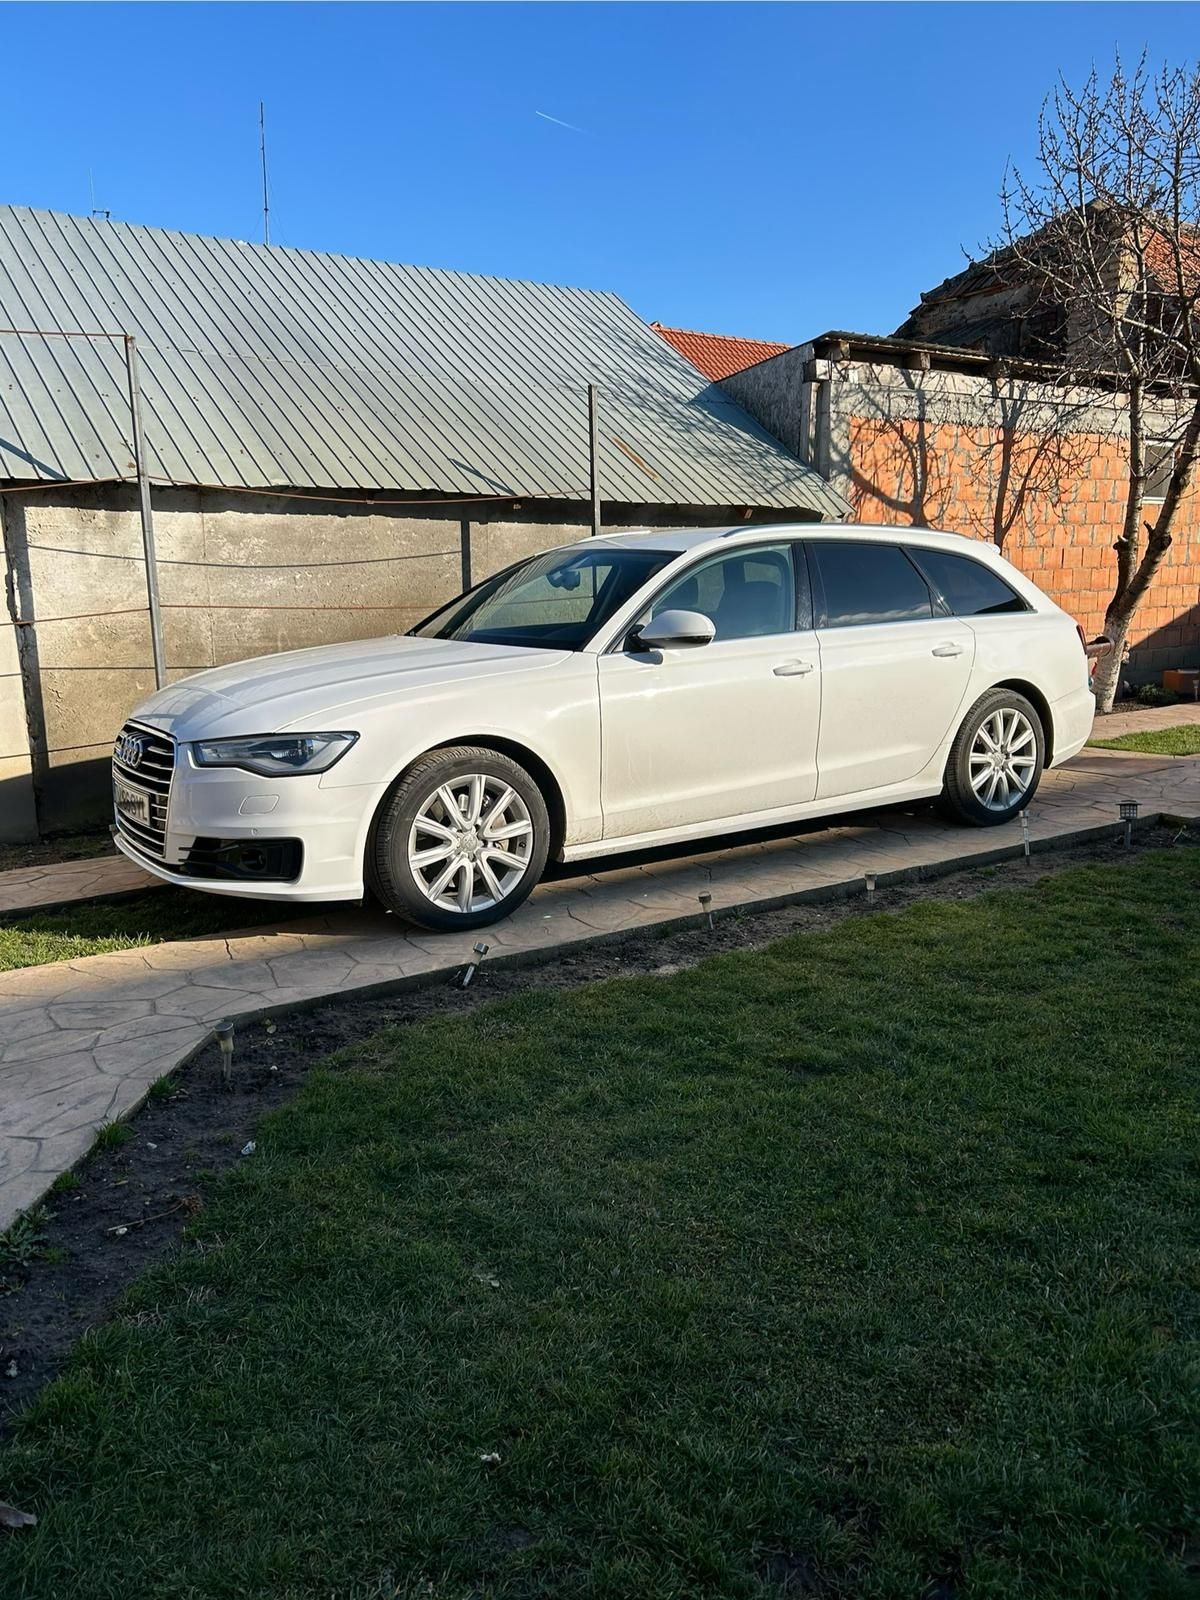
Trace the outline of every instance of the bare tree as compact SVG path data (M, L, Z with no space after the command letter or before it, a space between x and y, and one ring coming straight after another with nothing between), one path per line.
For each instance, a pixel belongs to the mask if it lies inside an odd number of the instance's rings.
M1099 665L1096 684L1099 709L1110 710L1118 685L1125 646L1141 602L1170 549L1181 504L1192 486L1200 435L1200 64L1149 71L1144 57L1130 75L1119 61L1106 81L1094 71L1079 91L1062 81L1041 110L1035 172L1011 171L1003 189L1004 233L995 264L1005 275L1013 264L1036 288L1045 327L1047 306L1056 313L1055 348L1064 383L1112 388L1119 398L1128 441L1128 483L1105 629L1117 647ZM1162 497L1147 505L1147 484L1153 470Z

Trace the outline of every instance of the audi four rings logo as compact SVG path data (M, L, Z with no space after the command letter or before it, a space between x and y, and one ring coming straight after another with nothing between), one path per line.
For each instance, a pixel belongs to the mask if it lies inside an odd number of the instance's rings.
M123 732L117 739L115 751L118 760L130 769L137 769L143 760L145 749L143 739L133 734Z

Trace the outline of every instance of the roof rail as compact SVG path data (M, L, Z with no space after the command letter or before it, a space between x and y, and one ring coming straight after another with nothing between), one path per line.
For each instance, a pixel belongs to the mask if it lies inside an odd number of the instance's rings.
M814 518L788 522L749 523L735 527L728 528L718 536L722 538L737 536L747 533L759 533L775 531L790 531L807 525L820 526L821 519Z

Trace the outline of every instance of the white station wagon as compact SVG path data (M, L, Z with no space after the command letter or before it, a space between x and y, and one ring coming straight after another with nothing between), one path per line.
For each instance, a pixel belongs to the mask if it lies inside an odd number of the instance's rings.
M1087 740L1094 712L1083 636L1071 619L987 544L926 530L815 524L613 534L555 549L496 573L404 635L296 651L205 671L161 690L140 706L118 737L113 764L116 843L160 878L212 892L305 902L359 898L369 891L402 916L432 929L474 928L509 914L535 886L549 857L566 861L936 796L964 824L1004 824L1030 802L1044 767L1068 760Z

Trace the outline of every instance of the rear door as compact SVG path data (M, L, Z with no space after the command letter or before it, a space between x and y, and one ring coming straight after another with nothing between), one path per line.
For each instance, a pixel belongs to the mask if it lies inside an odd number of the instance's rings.
M1068 668L1067 680L1061 689L1048 685L1051 699L1057 692L1068 693L1086 679L1073 627L1063 613L1055 611L1038 612L991 566L969 555L931 547L912 546L910 552L944 610L968 623L976 637L976 660L991 682L1022 672L1039 679L1044 661L1047 641L1057 636L1063 641Z
M853 539L808 540L822 678L822 708L817 760L819 799L849 796L914 780L928 764L957 721L970 682L975 652L975 637L968 624L946 614L917 565L899 544Z

